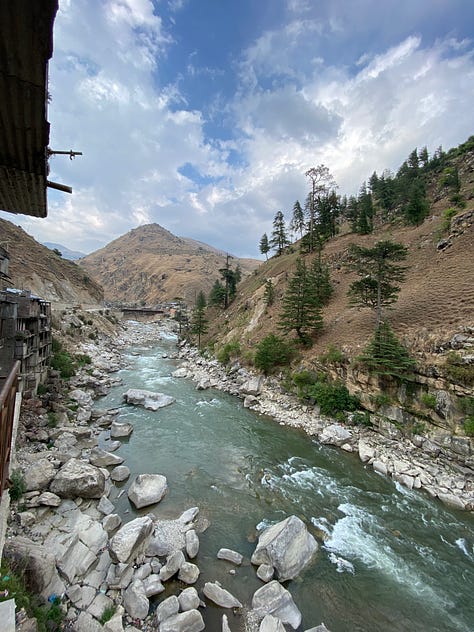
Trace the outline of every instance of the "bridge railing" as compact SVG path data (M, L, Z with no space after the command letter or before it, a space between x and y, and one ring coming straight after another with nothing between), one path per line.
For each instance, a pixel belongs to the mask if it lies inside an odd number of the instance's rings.
M20 362L16 361L0 392L0 497L2 495L8 480L11 451L11 445L14 419L16 395L18 388L18 383L20 367Z

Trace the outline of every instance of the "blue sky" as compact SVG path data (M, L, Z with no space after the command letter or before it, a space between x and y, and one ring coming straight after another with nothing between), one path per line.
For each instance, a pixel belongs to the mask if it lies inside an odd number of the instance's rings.
M309 187L304 172L323 162L335 177L341 194L354 194L374 170L397 169L413 148L426 145L431 154L441 144L446 150L473 135L474 71L474 2L470 0L152 0L61 0L54 31L54 54L50 66L50 102L51 148L83 151L83 156L71 161L66 157L52 157L50 179L73 186L73 196L50 191L47 220L0 214L40 240L60 243L72 249L92 252L140 224L157 222L175 234L194 238L239 256L259 256L258 243L263 232L270 232L274 214L281 209L289 221L294 200L304 201Z

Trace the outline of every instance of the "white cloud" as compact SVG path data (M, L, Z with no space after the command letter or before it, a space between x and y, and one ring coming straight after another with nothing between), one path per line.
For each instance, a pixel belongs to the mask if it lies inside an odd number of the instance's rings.
M324 47L332 36L334 49L347 43L352 15L356 31L374 28L369 11L334 13L333 4L324 5L317 15L304 0L288 0L292 18L280 28L261 32L241 55L233 98L215 95L207 112L193 104L193 94L182 92L183 76L178 73L163 85L160 65L178 46L176 34L168 32L150 0L62 1L55 27L55 44L50 89L53 99L50 110L53 149L76 149L85 154L73 161L55 156L51 161L51 179L73 185L74 195L51 193L47 220L21 219L23 227L43 241L53 241L84 252L97 249L139 224L157 222L176 234L192 237L239 255L256 255L261 234L270 231L275 211L282 210L288 218L295 199L304 200L308 187L303 173L310 167L324 162L337 179L341 193L353 193L374 170L396 169L415 146L449 147L464 141L472 132L471 112L474 93L473 43L450 33L427 45L420 34L409 32L384 47L364 52L354 45L350 64L329 55ZM203 86L220 76L218 71L194 65L194 56L187 54L184 62ZM221 115L230 123L229 139L212 138L208 123ZM180 172L184 165L189 165L205 179L194 181ZM185 10L184 3L175 1L174 10ZM179 12L173 18L179 28Z

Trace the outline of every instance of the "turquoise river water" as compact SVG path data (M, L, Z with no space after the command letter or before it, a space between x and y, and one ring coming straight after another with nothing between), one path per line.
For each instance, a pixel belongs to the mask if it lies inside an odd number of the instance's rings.
M134 432L118 451L131 471L129 482L140 472L165 474L170 490L160 504L146 509L161 518L174 518L193 505L211 524L200 536L200 550L196 561L202 573L196 586L199 590L205 581L218 581L244 603L249 604L254 591L262 585L249 561L255 546L256 530L296 513L315 534L325 534L313 563L296 579L286 584L303 616L301 631L324 622L331 632L412 632L468 632L474 630L474 520L471 515L451 510L421 492L407 490L361 464L357 456L324 446L300 432L243 408L241 400L216 390L198 391L190 380L170 377L178 362L162 356L176 351L175 342L171 337L152 348L135 348L128 351L129 368L120 371L124 383L96 403L99 408L121 406L120 420L133 422ZM154 412L122 404L122 394L131 386L161 392L175 396L177 403ZM203 612L207 630L220 632L222 613L227 613L232 631L239 631L239 617L209 605ZM233 565L215 558L219 547L235 548L247 559L234 575L228 573ZM136 512L125 494L113 500L125 521L147 511Z

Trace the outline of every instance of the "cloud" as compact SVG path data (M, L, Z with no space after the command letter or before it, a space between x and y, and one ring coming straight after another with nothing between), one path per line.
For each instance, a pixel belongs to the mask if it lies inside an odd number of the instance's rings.
M51 148L80 150L84 154L73 161L56 156L51 159L51 180L73 185L73 196L50 192L48 219L13 218L41 241L53 241L81 251L93 251L140 224L156 222L178 235L192 237L238 255L257 256L260 236L270 230L277 209L289 219L294 200L304 201L309 185L303 174L312 166L325 163L336 178L341 193L353 194L374 170L396 169L414 147L448 148L466 140L472 132L471 112L474 93L474 45L464 34L459 36L450 27L429 36L406 25L420 24L419 9L400 8L407 21L403 30L399 13L382 38L379 28L383 10L371 2L360 0L349 10L345 2L312 3L301 0L289 0L284 20L267 28L264 20L236 57L218 49L216 55L234 59L234 65L196 65L195 42L185 52L179 28L185 13L198 9L188 2L153 3L148 0L63 0L55 25L55 49L50 71ZM434 3L433 12L439 24L439 5ZM210 44L209 34L203 34L203 46ZM189 87L199 87L199 98ZM220 79L227 82L221 90Z

